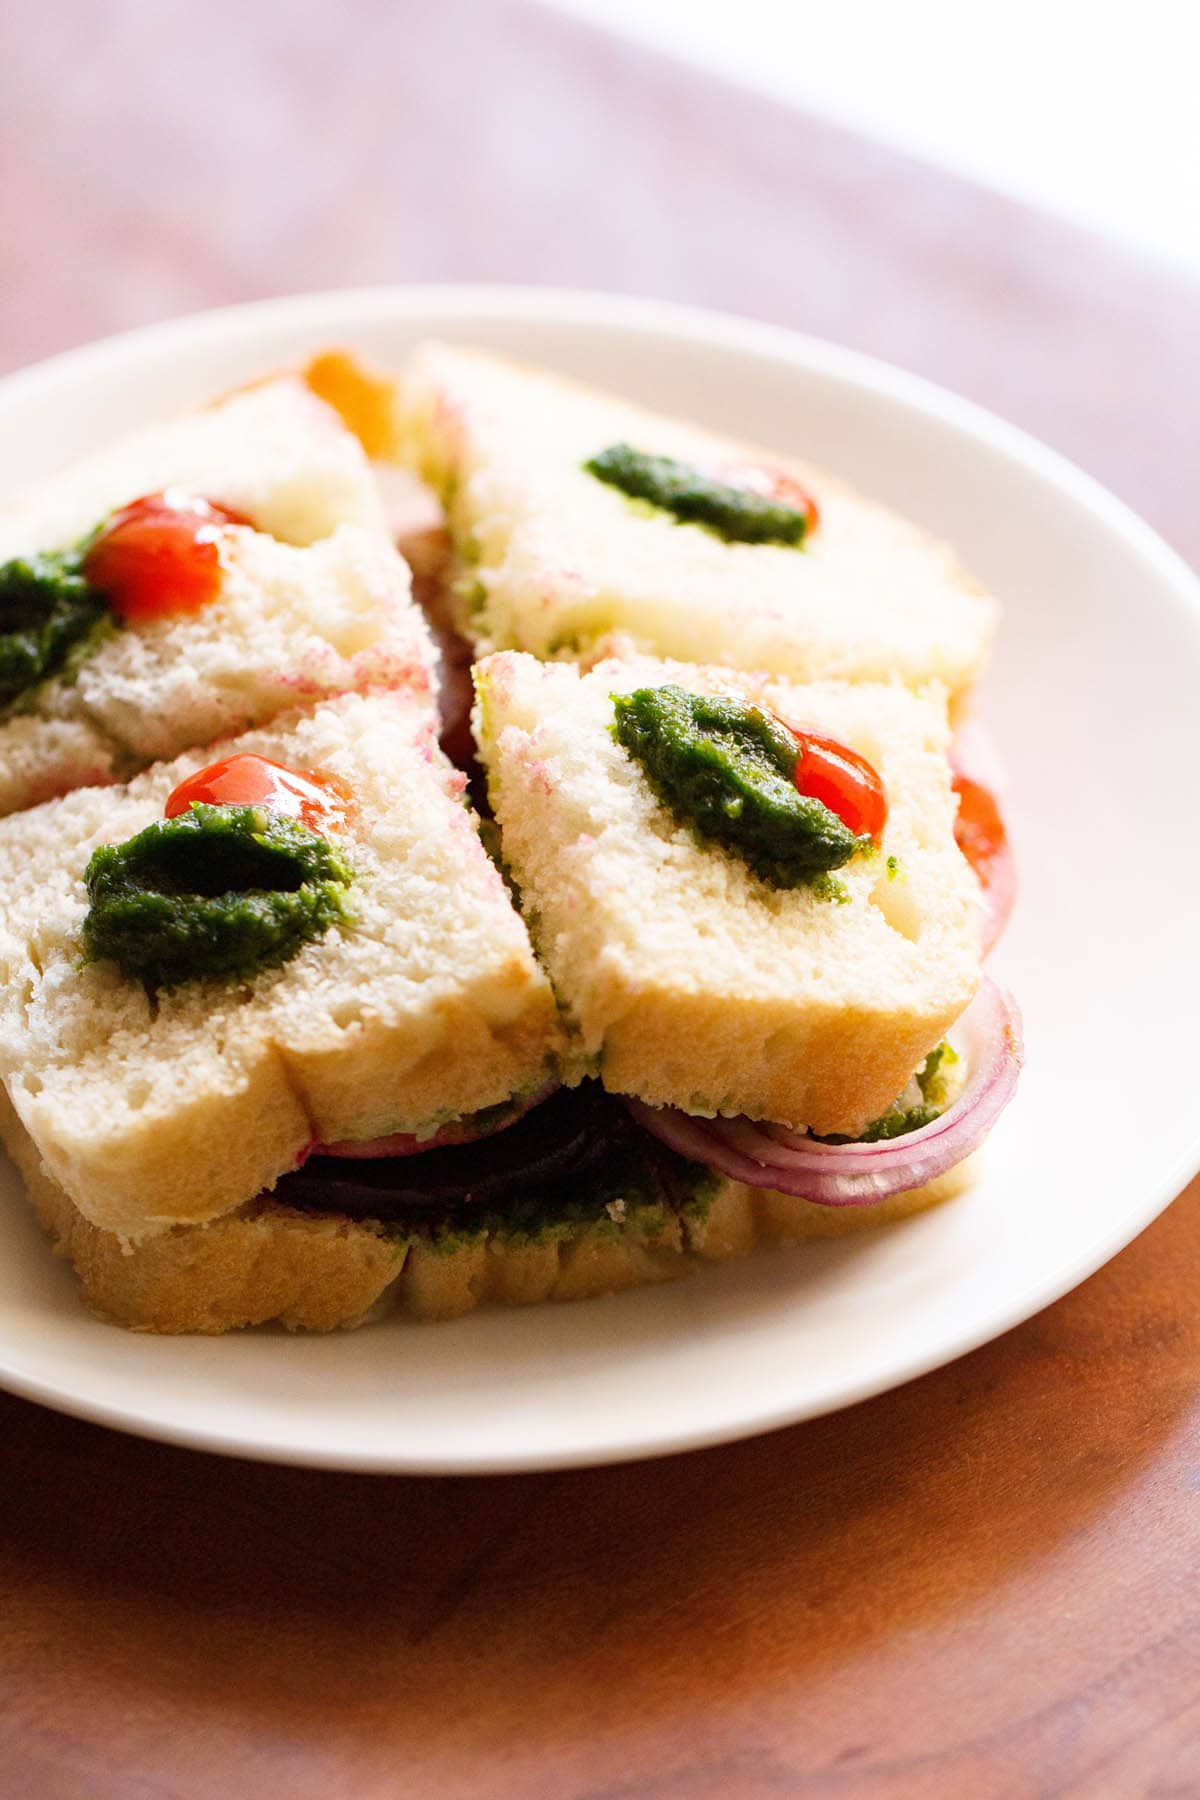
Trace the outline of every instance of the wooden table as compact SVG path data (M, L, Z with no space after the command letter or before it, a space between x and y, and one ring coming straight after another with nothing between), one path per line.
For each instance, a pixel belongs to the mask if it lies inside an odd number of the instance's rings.
M497 1795L579 1800L737 1796L1184 1796L1200 1789L1200 1186L1104 1271L1023 1328L943 1371L848 1413L739 1446L634 1468L480 1481L382 1480L250 1467L119 1438L9 1400L0 1401L0 1795L113 1800ZM149 318L266 293L365 282L490 278L618 288L715 304L836 337L932 375L1028 425L1116 487L1192 559L1200 559L1200 379L1196 285L881 149L522 5L459 0L173 5L10 2L0 15L0 362L8 366Z

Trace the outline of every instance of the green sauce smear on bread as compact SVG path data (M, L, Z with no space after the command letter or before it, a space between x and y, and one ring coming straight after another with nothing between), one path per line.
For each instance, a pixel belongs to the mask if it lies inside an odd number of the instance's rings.
M82 929L87 960L113 959L127 977L141 980L149 991L168 990L199 976L223 976L243 980L292 958L303 946L348 917L344 896L354 874L341 850L309 828L264 806L195 804L180 816L155 822L122 844L97 848L84 874L90 905Z
M701 841L717 844L739 856L761 880L779 889L811 885L830 899L839 897L828 873L873 848L870 837L856 835L822 802L800 794L792 779L799 752L795 736L766 710L734 696L703 696L669 685L614 696L614 737L641 767L653 792L681 823L692 828Z
M809 531L809 514L801 509L742 488L716 481L694 466L674 458L647 454L623 442L608 447L583 464L585 471L631 498L670 513L680 523L701 525L726 541L799 547Z
M0 706L8 706L47 678L66 672L75 655L88 646L108 617L107 603L81 572L89 536L84 545L68 551L13 559L0 565Z

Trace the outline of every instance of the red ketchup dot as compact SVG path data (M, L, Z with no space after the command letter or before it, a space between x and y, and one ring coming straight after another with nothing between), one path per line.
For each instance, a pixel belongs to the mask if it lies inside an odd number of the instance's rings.
M718 478L730 486L748 491L770 501L790 507L804 514L806 519L806 539L816 530L820 519L819 509L815 498L796 478L782 470L756 465L729 465L718 471Z
M855 834L869 836L878 846L889 811L881 777L869 761L851 748L833 739L786 724L798 741L799 751L792 779L799 794L819 800Z
M115 616L133 625L165 616L196 611L217 597L221 582L220 542L228 527L249 523L233 510L173 488L134 500L112 516L86 554L82 573L104 597Z
M193 804L226 805L261 805L298 821L322 835L346 824L353 801L348 785L336 777L312 772L300 773L260 756L246 753L223 759L186 778L171 792L163 812L168 819L184 814Z

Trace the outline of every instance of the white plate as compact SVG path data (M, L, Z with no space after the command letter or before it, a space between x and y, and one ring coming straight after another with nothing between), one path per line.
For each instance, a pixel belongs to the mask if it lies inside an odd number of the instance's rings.
M604 1302L481 1314L435 1328L396 1321L325 1339L258 1331L215 1340L140 1338L93 1321L78 1304L70 1271L48 1254L10 1172L0 1190L0 1382L18 1394L131 1431L249 1457L368 1470L474 1471L553 1467L643 1456L735 1438L823 1412L887 1388L989 1339L1071 1288L1147 1225L1200 1165L1200 929L1200 836L1194 784L1200 753L1200 588L1181 562L1121 504L1045 448L961 400L868 359L767 327L660 305L557 293L452 289L338 294L267 303L157 327L71 354L0 383L0 488L45 470L121 429L335 342L392 365L418 337L435 332L553 365L828 465L951 539L1008 608L985 707L1011 771L1010 815L1023 877L1021 904L996 966L1024 1005L1028 1058L1021 1093L990 1141L979 1182L962 1200L895 1228L699 1273L693 1280Z

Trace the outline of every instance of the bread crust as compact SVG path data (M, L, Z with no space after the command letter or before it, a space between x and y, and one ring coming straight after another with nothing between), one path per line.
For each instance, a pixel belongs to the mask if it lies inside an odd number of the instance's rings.
M503 1242L480 1237L441 1248L418 1233L408 1239L379 1225L328 1215L302 1213L267 1199L203 1226L182 1226L133 1246L87 1221L48 1173L7 1098L0 1092L0 1137L22 1175L40 1221L75 1270L86 1304L105 1320L145 1333L214 1335L247 1326L278 1322L289 1329L311 1331L353 1328L391 1308L417 1320L433 1322L462 1316L485 1304L522 1305L595 1298L684 1277L708 1262L722 1262L789 1245L893 1223L948 1199L966 1184L966 1164L924 1188L869 1208L825 1208L775 1192L719 1180L706 1212L667 1217L652 1233L640 1225L584 1227L543 1242Z
M383 1232L338 1218L310 1216L269 1204L217 1220L203 1227L178 1227L133 1248L115 1234L100 1230L83 1216L44 1167L31 1138L22 1129L6 1096L0 1096L0 1136L22 1175L41 1224L54 1240L56 1251L74 1266L86 1304L100 1317L133 1330L163 1334L217 1334L247 1326L277 1322L293 1330L325 1331L358 1325L394 1284L404 1262L405 1246Z

